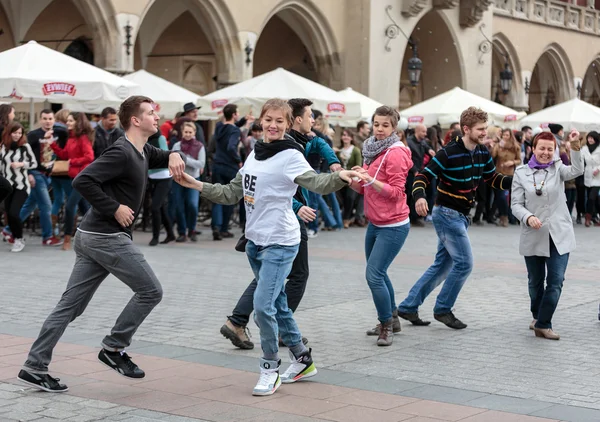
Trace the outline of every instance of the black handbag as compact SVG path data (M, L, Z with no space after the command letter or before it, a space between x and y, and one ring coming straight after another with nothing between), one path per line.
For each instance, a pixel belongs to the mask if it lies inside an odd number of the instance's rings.
M235 250L239 252L245 252L246 250L246 245L248 241L243 233L242 235L239 239L235 247Z

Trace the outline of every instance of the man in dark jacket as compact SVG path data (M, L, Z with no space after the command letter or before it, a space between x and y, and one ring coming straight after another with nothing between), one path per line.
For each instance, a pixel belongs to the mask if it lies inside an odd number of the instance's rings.
M215 152L213 157L212 178L212 183L228 184L236 175L239 170L242 166L242 160L238 152L238 147L241 137L241 129L236 125L239 115L236 104L227 104L223 109L224 121L217 123L213 137L214 141ZM218 204L214 204L212 210L212 220L213 240L222 240L222 238L230 238L234 236L228 230L229 223L234 206L227 206Z
M94 156L96 159L111 145L125 133L117 125L118 119L116 110L111 107L107 107L102 110L100 122L97 125L94 132L94 146L93 144Z
M407 199L410 210L410 215L411 225L421 227L425 226L423 222L420 218L415 209L415 202L411 195L412 187L416 174L422 170L424 166L424 157L428 154L434 157L435 153L426 139L427 131L426 125L418 124L415 128L414 134L406 139L411 152L411 157L413 162L413 166L408 175L406 185Z

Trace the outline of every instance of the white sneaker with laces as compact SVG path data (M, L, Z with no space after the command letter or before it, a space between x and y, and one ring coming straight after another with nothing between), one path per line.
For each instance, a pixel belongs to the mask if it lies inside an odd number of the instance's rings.
M269 361L261 359L260 367L261 371L259 379L253 390L252 395L257 396L266 396L274 394L281 384L281 379L279 375L279 368L281 361Z
M317 370L312 359L311 352L312 354L312 349L308 350L296 358L291 351L289 353L291 361L290 365L281 377L282 383L286 384L293 383L305 378L309 378L317 375Z
M307 237L310 238L316 238L318 235L318 233L313 230L309 229L307 232Z
M24 239L15 239L12 247L11 252L20 252L25 248L25 244L23 240Z

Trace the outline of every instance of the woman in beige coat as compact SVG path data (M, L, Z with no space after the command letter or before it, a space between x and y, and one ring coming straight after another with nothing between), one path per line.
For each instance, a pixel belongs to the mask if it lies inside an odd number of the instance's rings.
M554 161L554 149L558 147L552 134L545 132L538 134L533 141L533 154L528 164L519 167L515 172L512 185L512 214L522 222L519 252L524 256L528 274L530 299L533 318L530 328L534 330L536 337L557 340L561 337L552 330L551 320L559 301L570 252L575 249L575 238L572 221L567 206L564 188L564 182L575 178L584 173L583 160L580 151L579 133L573 130L569 137L571 141L571 166L566 166L560 161Z

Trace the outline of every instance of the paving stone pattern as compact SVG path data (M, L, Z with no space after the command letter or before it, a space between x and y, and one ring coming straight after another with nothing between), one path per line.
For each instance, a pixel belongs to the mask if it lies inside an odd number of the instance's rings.
M434 321L430 327L415 327L405 324L391 347L378 349L373 338L363 334L376 323L376 314L364 276L364 229L352 229L334 233L322 233L310 242L311 275L305 298L295 315L303 334L309 338L318 367L338 377L356 375L389 379L397 385L420 388L425 384L439 388L438 394L451 401L453 394L472 394L472 400L490 394L600 410L599 356L600 350L598 313L600 256L598 252L599 229L576 226L578 248L571 256L563 293L554 322L555 329L563 338L557 342L536 339L527 327L531 319L524 262L518 254L519 231L517 227L475 227L470 230L476 266L456 305L455 314L470 326L465 330L455 332ZM257 347L251 351L236 351L218 331L252 277L245 255L234 251L235 239L213 243L206 228L198 243L148 247L149 234L135 233L136 240L164 286L164 299L138 331L134 346L143 353L144 345L159 354L161 345L186 347L193 351L217 352L231 357L232 361L260 356L258 330L252 321L250 325ZM38 246L38 238L31 238L23 254L9 254L7 245L0 244L0 254L9 264L3 266L0 301L0 328L35 338L43 321L62 294L74 261L74 253ZM75 340L98 344L130 297L129 289L111 276L100 288L83 316L73 322L65 334L64 341ZM433 227L412 228L404 248L389 271L399 303L412 285L432 262L437 242ZM435 291L421 309L422 318L432 319Z

